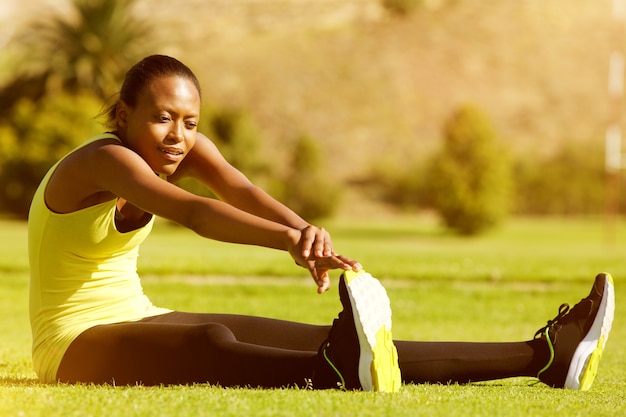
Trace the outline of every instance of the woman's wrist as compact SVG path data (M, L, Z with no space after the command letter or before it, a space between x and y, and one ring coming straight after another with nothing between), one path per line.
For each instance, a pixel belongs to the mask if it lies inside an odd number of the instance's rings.
M301 239L302 235L301 231L295 228L289 228L286 230L285 237L285 244L284 249L288 251L292 248L297 247Z

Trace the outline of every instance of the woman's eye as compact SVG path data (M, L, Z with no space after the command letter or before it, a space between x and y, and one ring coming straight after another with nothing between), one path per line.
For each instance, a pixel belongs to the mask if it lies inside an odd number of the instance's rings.
M197 127L197 123L195 122L185 122L186 127L189 129L195 129Z
M162 115L157 117L159 118L158 119L162 122L168 122L172 120L167 116L163 115Z

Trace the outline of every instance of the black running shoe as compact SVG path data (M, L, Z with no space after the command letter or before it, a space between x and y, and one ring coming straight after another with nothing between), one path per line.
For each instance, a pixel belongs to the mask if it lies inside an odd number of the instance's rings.
M568 304L561 304L557 317L548 321L547 325L536 332L535 337L546 340L550 353L550 358L547 365L536 376L543 382L551 387L571 389L585 391L590 388L595 377L600 359L611 329L615 308L613 279L609 274L603 273L596 276L595 281L590 294L571 309Z
M391 312L390 303L385 290L377 279L364 271L345 271L340 278L339 293L343 310L334 322L328 338L320 348L318 356L318 365L312 383L313 389L339 388L349 390L362 389L368 391L380 391L393 392L399 390L401 381L396 349L392 341L391 328Z

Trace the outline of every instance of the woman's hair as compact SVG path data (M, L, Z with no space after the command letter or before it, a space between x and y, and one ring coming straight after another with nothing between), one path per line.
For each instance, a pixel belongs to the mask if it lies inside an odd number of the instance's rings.
M126 74L117 100L109 107L104 112L107 118L107 126L111 128L116 128L116 112L119 101L123 101L130 106L135 106L141 93L155 80L164 77L176 76L184 78L192 82L195 86L199 94L201 94L200 84L194 73L185 64L174 58L163 55L151 55L143 59L132 67Z

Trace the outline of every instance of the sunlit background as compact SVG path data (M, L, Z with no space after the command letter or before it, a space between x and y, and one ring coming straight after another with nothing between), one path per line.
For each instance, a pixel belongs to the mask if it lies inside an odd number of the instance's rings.
M367 215L397 210L444 212L441 194L453 195L454 181L441 184L446 146L453 131L469 132L469 149L479 149L483 135L488 139L490 155L459 175L485 185L492 193L462 185L474 201L485 199L487 226L511 215L600 215L624 210L619 169L606 173L605 136L610 126L621 126L620 82L624 71L618 60L612 74L618 86L609 92L611 55L622 51L625 39L621 0L314 0L144 0L126 1L104 0L5 0L0 11L0 101L0 209L24 217L33 188L46 170L58 157L102 128L93 118L119 87L124 72L141 57L154 53L170 54L184 61L196 72L203 85L204 114L201 126L220 146L225 155L255 181L308 217L327 217L348 212ZM475 160L476 155L463 155L461 161ZM100 11L87 17L89 7ZM182 184L198 191L195 184Z

